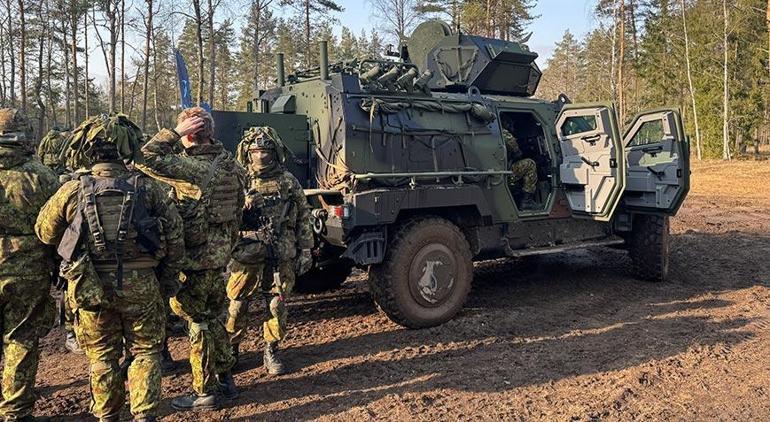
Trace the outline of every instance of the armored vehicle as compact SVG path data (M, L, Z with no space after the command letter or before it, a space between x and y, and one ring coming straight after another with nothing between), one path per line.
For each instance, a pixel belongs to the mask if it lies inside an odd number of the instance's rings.
M429 21L418 26L395 60L377 59L328 64L325 45L321 42L320 67L285 77L282 56L277 57L277 85L258 99L257 109L246 112L214 112L220 139L234 147L242 130L255 125L275 126L292 153L291 171L300 179L313 206L318 245L316 274L309 279L330 285L341 283L354 265L368 270L370 290L380 309L396 323L413 328L436 326L452 318L462 307L471 287L474 260L556 253L577 248L611 246L627 248L638 277L653 281L665 280L669 265L669 216L675 215L689 190L689 147L679 110L663 108L639 114L622 132L612 103L572 104L565 95L553 102L533 98L542 74L535 62L537 55L521 43L455 33L443 22ZM512 170L520 160L531 160L525 183ZM511 137L520 149L512 160L508 145Z

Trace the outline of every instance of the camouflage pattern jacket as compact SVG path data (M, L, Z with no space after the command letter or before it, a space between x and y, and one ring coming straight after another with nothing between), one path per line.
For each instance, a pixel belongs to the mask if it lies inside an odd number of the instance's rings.
M59 185L57 176L52 170L46 167L34 156L33 152L25 147L0 145L0 275L44 275L51 274L55 268L52 249L39 241L35 234L34 226L38 213L50 196L54 194Z
M145 163L136 165L139 170L171 186L173 196L184 222L185 245L187 252L187 261L183 269L193 271L224 268L230 260L232 250L238 238L244 201L245 171L217 140L208 145L199 145L186 149L182 148L179 137L172 131L163 129L142 148Z
M161 183L146 177L139 177L139 189L143 189L145 206L150 217L154 217L159 222L161 241L161 248L155 252L155 257L160 263L161 273L159 277L165 291L174 290L178 272L182 269L184 258L183 227L181 218L173 203L168 197L165 187ZM80 199L79 194L81 182L79 179L67 182L53 195L40 212L35 225L35 231L40 240L49 245L59 245L65 231L75 219ZM130 170L119 164L96 164L89 173L95 178L104 177L116 178L126 176Z
M254 174L249 175L250 181L247 204L245 211L242 238L238 246L237 250L245 252L250 248L258 248L262 251L262 246L254 243L252 234L257 228L252 215L257 215L272 221L276 232L277 244L273 244L276 256L281 262L296 258L298 250L312 248L314 244L311 210L300 184L294 176L280 166L276 171L268 175L259 176ZM250 260L235 258L245 264L254 264ZM257 255L253 252L244 256ZM255 202L260 205L254 207Z
M66 170L62 154L62 150L66 140L62 134L52 131L43 138L37 148L37 154L43 164L52 169L59 174L63 174Z

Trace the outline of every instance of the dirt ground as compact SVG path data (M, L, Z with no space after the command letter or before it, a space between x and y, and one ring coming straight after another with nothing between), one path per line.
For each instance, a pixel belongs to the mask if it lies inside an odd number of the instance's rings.
M377 312L367 292L365 274L356 273L340 292L294 298L289 305L292 329L286 354L296 372L275 380L263 373L256 323L244 348L236 379L242 390L241 397L216 413L173 413L169 399L190 391L189 365L163 378L163 420L399 420L770 420L770 182L770 162L745 161L727 165L717 161L694 164L692 191L683 209L672 222L672 276L668 283L654 284L633 280L625 252L612 249L596 249L517 261L478 263L475 284L464 310L453 320L441 327L417 331L402 329ZM54 329L45 340L38 384L37 414L81 420L87 416L89 399L85 358L64 352L62 330ZM172 339L172 353L177 360L186 359L188 348L184 336Z

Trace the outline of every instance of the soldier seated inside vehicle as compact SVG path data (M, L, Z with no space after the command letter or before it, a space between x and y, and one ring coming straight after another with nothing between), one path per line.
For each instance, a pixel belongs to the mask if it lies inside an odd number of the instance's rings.
M531 113L521 112L506 112L499 114L502 127L501 131L507 150L509 167L513 173L509 178L508 183L518 209L524 211L537 211L544 210L551 191L551 160L542 126Z

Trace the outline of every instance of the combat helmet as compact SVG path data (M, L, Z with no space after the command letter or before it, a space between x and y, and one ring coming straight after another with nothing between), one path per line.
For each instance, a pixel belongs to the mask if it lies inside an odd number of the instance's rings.
M282 164L286 161L287 155L287 150L276 130L268 126L261 127L252 127L245 132L237 148L237 159L239 163L245 167L250 166L251 160L249 155L250 151L259 150L275 150L278 165Z
M94 164L95 153L105 153L112 154L116 160L121 160L125 162L137 162L141 157L139 146L143 135L139 127L132 122L125 114L102 114L86 119L75 129L64 150L64 157L69 167L74 169L88 167Z
M32 129L23 111L11 108L0 109L0 143L7 144L17 144L29 140L32 132Z

